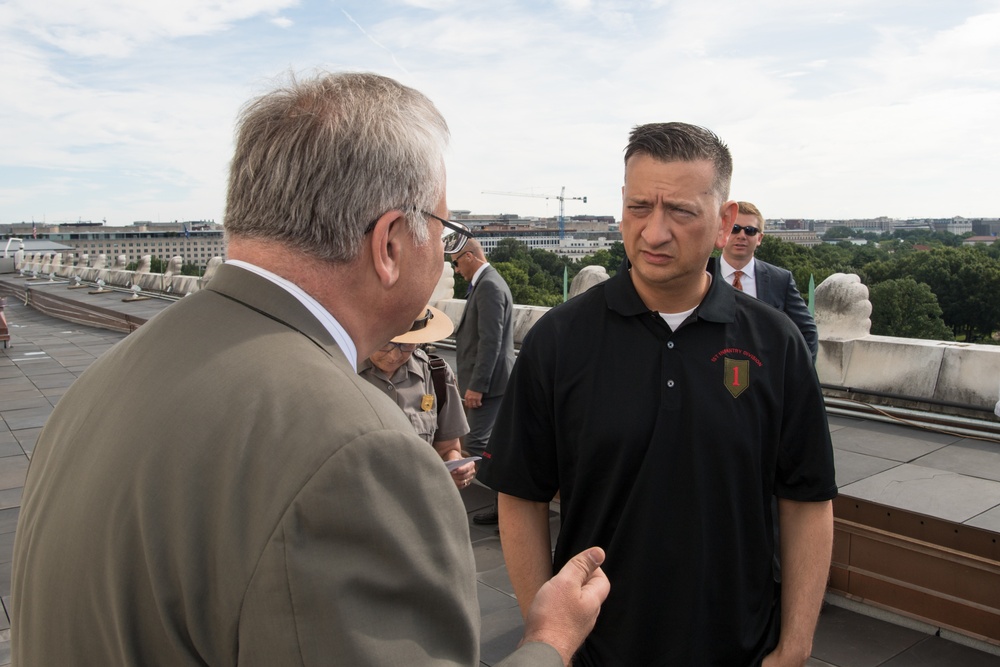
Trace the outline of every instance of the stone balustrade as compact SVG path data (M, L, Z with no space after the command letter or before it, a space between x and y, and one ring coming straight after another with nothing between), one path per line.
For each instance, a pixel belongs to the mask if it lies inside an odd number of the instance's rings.
M868 290L856 274L837 274L829 277L815 289L816 318L820 341L816 369L822 383L849 395L853 392L871 392L909 398L916 406L922 401L938 402L956 408L968 405L980 418L983 410L1000 413L1000 346L926 340L870 335L871 304L868 299ZM180 275L181 257L172 257L164 274L149 273L150 256L143 257L136 271L125 270L125 256L118 256L114 266L107 268L107 257L99 255L91 262L90 257L48 253L18 254L16 267L24 275L43 279L53 275L71 282L76 275L83 281L93 283L103 279L107 286L130 287L137 283L144 291L185 295L203 288L223 261L221 257L212 258L203 277ZM441 277L432 295L431 303L446 313L458 325L465 305L465 300L450 298L454 289L454 273L450 264L445 262ZM527 332L549 309L544 307L516 305L514 315L515 344L519 346ZM606 279L608 275L599 267L588 267L575 278L569 293L571 297Z
M815 309L820 341L816 369L822 384L843 389L843 394L873 392L912 399L901 402L926 408L921 401L950 404L949 413L968 405L971 416L982 418L984 409L1000 417L1000 346L878 336L870 334L871 304L868 300L868 289L855 274L833 274L816 288ZM540 307L516 305L514 315L515 345L520 346L524 336L548 309ZM447 314L458 325L465 304L465 300L444 298L432 304ZM585 277L586 285L571 287L570 294L574 295L601 280L592 275Z
M224 260L220 257L213 257L208 263L205 274L201 277L182 275L180 270L183 260L180 256L171 258L164 273L154 273L150 271L151 255L141 257L135 270L126 270L127 258L124 254L116 257L113 265L109 266L107 255L101 254L92 260L89 254L57 253L42 253L26 254L21 251L16 255L15 269L26 277L47 278L51 275L59 279L73 281L77 278L86 283L96 283L101 280L109 287L129 288L137 284L143 291L180 295L196 292L206 285L217 268Z

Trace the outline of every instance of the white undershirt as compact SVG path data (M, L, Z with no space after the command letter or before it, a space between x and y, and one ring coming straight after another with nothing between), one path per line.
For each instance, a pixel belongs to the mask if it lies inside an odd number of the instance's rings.
M676 331L685 320L696 310L697 306L691 309L677 313L668 313L658 312L661 317L671 329L672 331ZM709 279L709 288L711 285L712 275L706 271L706 274Z
M694 312L695 308L679 313L658 313L661 317L673 331L676 331L679 326Z

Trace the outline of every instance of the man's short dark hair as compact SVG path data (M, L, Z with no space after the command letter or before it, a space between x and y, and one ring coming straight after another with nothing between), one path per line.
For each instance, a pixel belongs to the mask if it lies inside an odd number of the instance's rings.
M634 155L646 155L662 162L709 160L713 164L716 174L713 188L723 201L728 200L732 171L732 158L728 147L716 134L705 128L681 122L640 124L632 129L625 151L625 164Z

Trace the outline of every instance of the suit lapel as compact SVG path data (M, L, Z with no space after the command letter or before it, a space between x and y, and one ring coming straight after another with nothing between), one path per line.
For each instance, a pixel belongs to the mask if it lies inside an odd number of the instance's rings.
M780 304L775 302L770 285L771 281L771 274L767 267L762 262L757 261L755 267L755 280L757 291L757 298L762 301L780 309Z

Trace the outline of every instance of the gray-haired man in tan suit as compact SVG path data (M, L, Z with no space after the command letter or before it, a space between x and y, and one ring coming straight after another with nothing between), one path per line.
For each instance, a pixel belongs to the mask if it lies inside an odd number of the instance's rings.
M356 364L410 325L425 306L442 269L444 249L460 246L447 214L443 152L449 134L443 119L425 96L379 75L340 74L294 83L251 102L242 112L230 177L226 221L230 260L205 289L170 307L97 361L65 394L38 439L26 481L13 561L11 641L14 665L478 665L479 624L473 558L462 504L441 460L417 436L399 408L355 372ZM600 549L590 549L554 578L526 624L523 644L507 665L565 665L592 626L608 588Z

